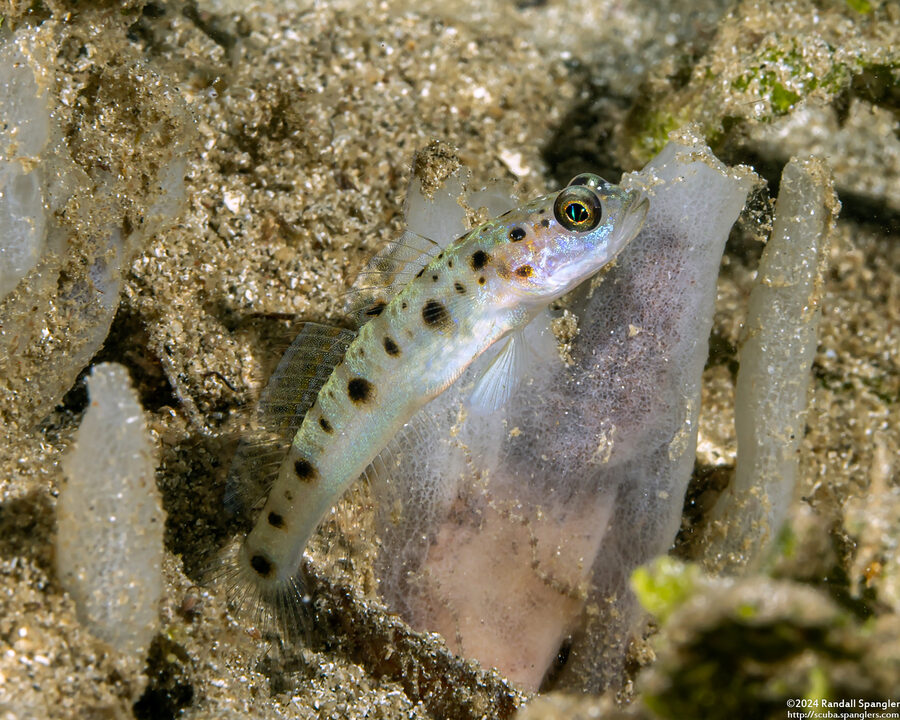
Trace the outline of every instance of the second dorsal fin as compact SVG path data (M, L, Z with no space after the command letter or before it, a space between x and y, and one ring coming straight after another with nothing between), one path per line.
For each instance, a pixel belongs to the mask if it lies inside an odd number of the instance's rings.
M356 333L345 329L310 322L302 324L296 337L284 354L260 396L258 404L255 424L242 438L233 460L226 483L226 503L232 511L247 510L257 503L268 491L289 448L293 437L326 381L354 338Z
M411 231L407 230L399 239L385 244L369 261L361 271L346 294L344 308L345 312L360 326L380 313L381 309L413 279L419 271L427 265L440 253L442 248L437 242Z

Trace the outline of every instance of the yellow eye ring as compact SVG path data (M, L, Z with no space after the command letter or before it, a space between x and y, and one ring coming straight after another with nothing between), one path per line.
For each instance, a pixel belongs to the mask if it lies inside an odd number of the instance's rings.
M591 212L581 201L573 201L564 206L563 212L564 216L575 226L581 227L588 223L591 219Z
M598 197L592 190L585 186L568 186L560 192L554 204L554 213L557 221L566 229L571 231L582 232L591 230L599 224L603 215L603 209Z

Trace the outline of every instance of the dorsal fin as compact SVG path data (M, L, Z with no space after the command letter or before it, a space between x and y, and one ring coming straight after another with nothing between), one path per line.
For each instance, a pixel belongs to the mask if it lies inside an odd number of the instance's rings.
M504 180L491 180L487 186L479 190L469 192L466 197L466 203L473 210L485 208L489 217L498 217L506 212L514 209L520 204L510 183Z
M259 398L255 425L243 437L234 457L226 483L226 504L234 512L249 510L267 493L288 450L293 437L326 381L354 338L356 333L345 329L308 322L302 324L296 337L284 354Z
M473 211L485 206L491 218L517 206L508 184L497 181L478 191L470 192L467 187L468 172L458 171L444 180L443 184L435 190L430 198L425 196L419 179L413 176L408 191L404 210L409 229L397 240L388 242L378 250L359 274L345 296L344 312L360 326L375 316L426 266L444 249L466 232L466 208Z
M292 438L322 387L356 335L352 330L308 322L302 324L296 337L284 354L260 396L257 415L259 424L276 431L282 428L288 439Z
M344 311L360 326L379 313L381 309L414 278L416 274L441 252L441 246L435 241L411 231L407 230L399 239L386 243L369 261L360 272L345 296Z
M420 180L415 176L411 179L405 204L406 232L397 240L388 242L378 250L362 270L347 293L344 308L345 312L361 326L375 315L414 278L419 271L458 237L466 232L465 213L460 201L465 192L465 178L458 172L444 180L443 184L435 190L430 198L423 193Z

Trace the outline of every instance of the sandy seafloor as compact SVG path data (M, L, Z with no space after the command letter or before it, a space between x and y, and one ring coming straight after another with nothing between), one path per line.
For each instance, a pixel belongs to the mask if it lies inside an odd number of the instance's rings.
M900 4L875 2L592 2L306 3L219 1L190 3L0 3L6 27L40 32L58 54L53 91L65 99L66 138L82 138L76 161L87 164L115 151L120 164L146 162L126 132L93 149L105 102L128 104L147 68L182 99L165 109L188 143L185 198L178 220L135 249L110 335L96 357L128 366L149 417L161 460L157 478L168 516L160 631L146 659L118 656L81 626L53 568L54 507L61 478L60 460L86 407L81 377L47 418L33 416L28 375L54 373L53 336L66 333L65 319L42 314L52 351L22 355L30 370L5 379L0 444L0 718L349 718L510 717L528 698L499 676L448 654L438 638L415 635L372 601L365 528L351 527L314 550L326 586L311 647L280 652L249 618L230 614L222 590L203 581L210 558L238 532L221 511L228 456L292 319L340 322L340 294L375 247L398 233L414 154L436 140L455 150L478 184L497 177L513 182L522 198L564 183L577 172L591 169L612 178L643 165L668 126L693 119L708 133L723 161L752 164L774 184L789 156L816 153L831 162L843 208L830 258L797 498L790 512L790 547L760 575L707 592L706 611L691 607L634 647L620 709L613 700L551 696L529 706L528 717L784 717L786 697L888 697L900 684L900 497L896 460L900 442L900 168L898 62ZM677 552L697 557L693 531L735 462L732 397L741 319L759 254L765 203L757 197L756 211L739 220L723 260L710 360L706 370L697 465ZM765 621L750 631L734 621L747 596L765 597ZM89 93L95 112L70 111ZM110 72L119 94L103 95ZM726 667L728 683L709 668Z

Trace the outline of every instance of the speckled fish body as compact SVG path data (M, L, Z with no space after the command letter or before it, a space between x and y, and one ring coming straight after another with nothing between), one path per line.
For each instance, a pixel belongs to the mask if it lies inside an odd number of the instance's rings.
M538 198L467 233L440 252L393 299L368 311L374 317L362 327L312 403L295 435L257 521L239 552L240 572L255 585L263 600L283 599L286 592L298 592L295 580L306 544L327 511L372 462L416 411L447 388L481 353L505 337L510 348L520 329L551 302L600 270L637 234L646 215L648 201L592 175L581 175L561 191Z

